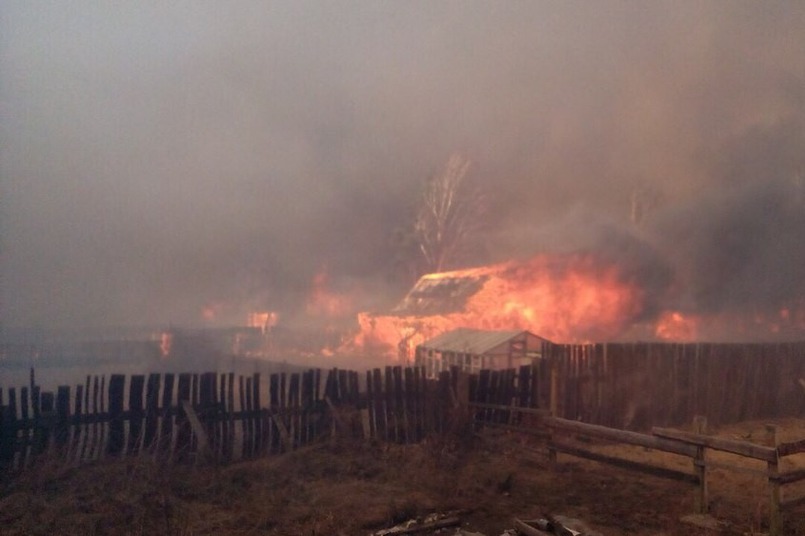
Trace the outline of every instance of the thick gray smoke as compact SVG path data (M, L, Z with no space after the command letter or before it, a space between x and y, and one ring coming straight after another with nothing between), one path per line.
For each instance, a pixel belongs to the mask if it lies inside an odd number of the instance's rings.
M623 3L248 2L74 3L11 1L0 10L0 136L2 192L2 324L8 326L195 325L206 307L220 324L241 322L249 310L268 309L294 314L303 309L315 275L325 269L335 290L370 289L360 307L395 301L410 281L395 279L393 265L401 250L392 235L408 224L421 185L457 149L474 161L470 174L490 192L486 241L466 262L488 262L543 247L576 243L630 256L636 277L657 289L657 298L689 310L771 306L805 297L802 188L805 136L805 3L744 1ZM640 217L635 219L635 192L650 192L639 204Z

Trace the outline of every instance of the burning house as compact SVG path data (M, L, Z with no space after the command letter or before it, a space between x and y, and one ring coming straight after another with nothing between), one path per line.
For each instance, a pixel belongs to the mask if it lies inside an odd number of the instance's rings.
M415 365L425 367L427 377L437 377L438 373L455 366L464 371L474 373L484 369L500 370L531 364L545 355L545 349L551 342L526 330L498 331L490 331L467 328L458 328L435 337L417 346L415 354Z
M361 330L355 342L357 346L396 355L402 362L410 362L415 347L443 333L462 327L480 330L528 331L541 334L549 340L560 342L608 341L619 335L645 311L645 293L638 283L629 278L617 264L589 253L579 254L542 254L528 259L448 272L428 274L422 277L399 304L387 314L361 313L358 318Z

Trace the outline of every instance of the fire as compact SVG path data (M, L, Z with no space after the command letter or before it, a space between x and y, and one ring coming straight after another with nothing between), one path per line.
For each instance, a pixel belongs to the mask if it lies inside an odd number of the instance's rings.
M270 328L276 326L278 319L278 314L273 311L259 311L257 312L252 312L248 314L247 323L247 327L259 328L262 334L266 334Z
M329 277L326 268L322 268L314 277L311 284L311 292L308 298L306 306L307 312L312 316L317 316L334 317L343 316L351 310L352 304L348 296L336 293L330 290Z
M688 316L676 311L668 311L661 314L656 324L655 331L656 338L664 340L679 342L689 342L697 339L698 323L692 316Z
M678 311L666 311L659 315L654 330L656 337L661 340L680 342L708 341L727 342L767 341L801 338L805 329L805 309L791 305L782 307L776 311L753 311L748 313L735 311L723 311L706 314L683 313Z
M620 333L642 313L644 306L644 293L638 285L627 280L619 267L591 254L570 255L540 255L524 262L513 261L490 266L423 276L415 287L391 315L359 314L360 332L354 343L361 347L385 347L387 352L396 350L402 356L409 355L413 347L436 334L459 327L495 330L524 329L556 342L579 342L608 340Z

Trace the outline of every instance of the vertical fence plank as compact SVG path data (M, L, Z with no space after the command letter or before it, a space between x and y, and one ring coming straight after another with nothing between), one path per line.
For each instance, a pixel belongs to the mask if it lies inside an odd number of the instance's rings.
M71 420L71 425L70 456L74 464L78 464L82 461L81 456L81 442L84 438L84 434L85 426L83 422L84 418L84 386L79 383L76 387L73 416Z
M280 380L278 372L270 375L269 386L269 402L270 410L274 416L279 416L278 413L280 405L279 398L279 384ZM274 453L280 452L280 436L275 418L272 418L269 424L271 431L271 441L269 447L269 452Z
M0 471L11 471L13 464L16 438L17 434L16 417L16 393L14 388L9 388L9 401L8 405L3 405L2 390L0 390Z
M406 432L406 442L412 443L417 440L414 433L415 427L415 406L416 402L414 398L414 386L413 369L410 367L405 367L403 374L404 387L405 391L404 396L404 412L403 419Z
M217 452L221 459L226 460L230 459L229 454L229 446L230 442L228 430L229 416L227 405L228 400L227 387L227 374L221 374L219 378L218 413L219 418L217 423L220 439L220 445Z
M250 458L254 455L254 429L253 400L252 377L246 377L245 382L245 402L246 404L244 418L245 426L244 449L244 455Z
M768 485L770 501L769 536L782 536L783 532L783 528L781 506L781 488L779 478L779 456L772 462L767 462ZM766 441L767 445L776 449L778 445L777 428L775 425L766 425Z
M307 445L312 442L311 425L311 416L314 405L314 396L313 392L314 382L314 371L311 369L302 374L301 397L301 403L302 409L301 418L301 432L300 445Z
M130 455L137 454L142 436L142 428L144 416L143 403L143 394L145 382L145 375L133 375L130 377L129 392L129 401L128 405L129 415L129 422L126 452Z
M91 438L89 446L89 450L88 457L93 460L101 455L101 441L100 437L102 432L102 426L99 422L98 416L99 412L100 382L98 376L94 376L92 386L92 413Z
M158 449L161 455L170 456L172 451L174 428L174 413L172 408L175 377L171 372L164 375L164 383L160 413L162 420L158 443Z
M29 388L26 386L20 389L20 402L21 418L25 426L19 430L18 435L21 445L21 449L17 468L24 469L27 465L30 448L30 444L32 437L32 430L29 418L30 401L29 398Z
M145 415L145 424L142 449L152 449L156 442L158 426L159 412L158 406L161 375L152 373L148 376L146 388Z
M289 418L290 426L288 429L292 446L298 445L300 440L299 411L300 378L298 373L293 373L290 377L288 393L289 398L288 402Z
M372 370L372 376L371 380L373 384L373 390L375 413L375 423L378 439L388 440L388 434L386 426L386 417L385 398L383 390L383 384L381 375L381 371L378 367Z
M70 386L60 386L57 388L56 407L56 420L54 430L54 442L61 457L65 455L69 440L70 416Z
M400 443L405 443L407 439L404 427L404 399L402 374L402 370L400 366L392 367L393 385L394 414L395 434L396 441Z
M191 446L191 436L190 425L182 404L184 400L190 402L192 397L191 392L192 375L187 373L182 373L178 375L177 394L176 436L175 445L175 452L177 460L185 460L189 458Z
M43 421L47 419L52 419L55 417L54 412L54 396L52 392L38 392L39 405L35 436L34 453L38 456L45 452L50 443L52 427ZM37 385L37 392L39 388Z
M366 371L367 399L368 422L369 426L369 435L372 439L377 437L376 418L375 404L374 387L372 381L372 372L369 370Z
M114 455L120 454L124 447L124 422L123 418L124 406L124 397L125 375L114 374L110 377L109 386L109 437L107 445L107 454Z
M252 383L253 395L252 397L254 417L254 434L255 448L254 452L258 454L262 452L262 442L261 444L263 424L261 405L261 388L260 373L254 373L252 377Z
M214 431L210 417L213 405L213 397L215 374L208 372L198 375L198 403L194 407L204 433L207 437L207 445L214 453L215 449L215 442Z
M226 455L228 459L233 459L234 455L235 435L235 410L234 379L234 373L230 372L227 376L227 386L228 390L227 397L227 406L228 414L227 427L229 440L228 441L228 449Z

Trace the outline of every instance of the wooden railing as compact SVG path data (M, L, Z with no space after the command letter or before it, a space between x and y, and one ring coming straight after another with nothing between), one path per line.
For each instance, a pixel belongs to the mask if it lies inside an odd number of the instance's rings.
M555 462L557 453L562 453L591 460L613 466L691 484L695 492L694 501L694 513L703 514L708 513L709 495L708 467L744 472L751 472L765 477L768 483L770 515L769 520L770 536L782 536L784 514L805 503L805 496L782 498L782 486L805 481L805 468L780 473L780 458L805 452L805 440L777 444L777 430L775 426L767 427L766 445L706 435L706 419L698 416L694 421L695 433L666 428L653 428L650 434L615 429L551 416L549 411L522 407L470 402L476 425L499 427L539 436L545 440L549 459ZM603 453L588 441L592 439L619 444L637 446L685 457L690 460L690 471L684 471L646 462L640 462ZM708 450L724 452L767 463L766 470L761 470L710 460L707 455ZM510 422L520 421L517 415L527 415L531 418L527 425L503 423L492 417L491 411L499 415L507 415ZM581 436L585 441L573 440Z

